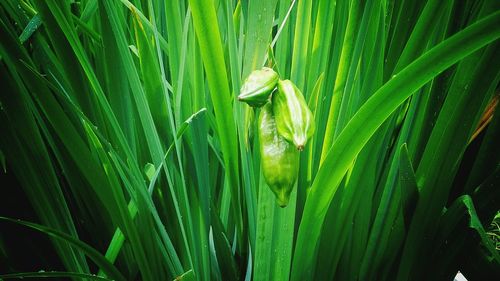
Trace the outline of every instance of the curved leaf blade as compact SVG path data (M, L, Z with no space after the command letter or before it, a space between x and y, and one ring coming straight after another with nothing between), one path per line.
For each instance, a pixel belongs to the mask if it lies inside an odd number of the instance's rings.
M299 229L293 264L292 280L309 280L312 273L312 264L315 259L317 243L328 207L342 179L358 154L371 137L381 125L404 100L440 73L463 58L500 37L500 30L496 27L500 25L500 12L497 12L473 24L431 49L397 74L383 86L362 106L345 127L328 153L315 179L306 202L303 217Z
M80 250L91 259L112 279L117 280L126 281L125 277L117 270L115 266L108 261L103 255L89 245L65 233L60 232L54 229L41 225L34 223L21 220L17 220L1 216L0 215L0 220L7 221L19 224L41 232L46 234L54 238L67 242L76 248Z

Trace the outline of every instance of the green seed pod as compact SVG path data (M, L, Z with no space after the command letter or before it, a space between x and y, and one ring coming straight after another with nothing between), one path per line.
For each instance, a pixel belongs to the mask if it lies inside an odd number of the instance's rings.
M260 107L266 103L269 99L269 97L273 90L274 90L279 79L278 75L272 68L264 67L260 70L256 70L251 73L247 78L243 84L240 91L240 95L239 95L237 100L245 102L249 105L253 107Z
M278 91L272 96L273 112L275 113L276 123L278 133L286 139L294 144L298 150L302 151L308 140L313 134L315 129L315 123L313 115L308 106L300 90L289 80L280 80L278 83Z
M261 162L264 176L266 182L276 197L276 201L280 207L285 207L288 203L290 195L298 175L299 165L299 153L292 144L279 135L276 129L276 124L271 105L267 103L261 110L259 117L258 124Z

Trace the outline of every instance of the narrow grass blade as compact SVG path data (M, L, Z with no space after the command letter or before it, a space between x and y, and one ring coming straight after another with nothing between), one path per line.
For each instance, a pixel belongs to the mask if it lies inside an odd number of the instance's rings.
M292 248L295 220L295 205L297 193L297 185L291 193L289 203L285 208L281 208L277 205L275 196L271 191L265 182L262 175L259 190L259 207L257 217L256 252L255 251L253 278L255 280L289 280L290 268L292 257Z
M87 244L69 235L47 227L37 224L20 220L17 220L0 216L0 220L6 221L14 223L28 227L46 234L57 239L64 240L83 252L97 264L107 275L116 280L126 280L122 274L101 254L96 250Z
M362 148L383 122L402 102L431 79L459 60L500 37L500 30L493 28L500 23L500 12L497 12L473 24L427 52L400 72L374 94L357 112L339 136L327 155L315 179L308 196L298 234L292 273L292 280L310 279L312 262L315 258L316 248L316 243L326 212L326 208L330 202L341 180Z
M192 11L194 25L199 42L207 77L215 112L218 134L220 140L224 162L226 168L225 172L231 191L231 201L235 220L237 227L238 238L243 236L243 224L242 211L240 201L238 151L235 123L232 114L231 103L228 79L225 69L225 65L221 41L215 9L212 1L189 0ZM240 251L242 245L240 240Z
M36 14L30 21L23 31L19 37L21 44L23 44L29 39L42 23L42 20L39 14Z
M0 275L0 280L7 279L11 279L40 278L74 278L78 280L102 280L111 281L112 279L107 278L94 275L74 272L50 271L44 271L42 270L37 272L25 272L9 274L4 274Z

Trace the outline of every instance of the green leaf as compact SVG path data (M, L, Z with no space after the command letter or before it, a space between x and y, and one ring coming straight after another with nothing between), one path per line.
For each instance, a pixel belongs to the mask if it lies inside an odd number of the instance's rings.
M0 216L0 220L2 220L14 223L28 227L46 234L57 239L67 242L76 248L80 250L91 259L110 277L116 280L126 280L124 276L101 254L96 250L87 244L67 234L61 232L54 229L50 228L37 224L25 221L8 218Z
M418 201L418 188L414 169L411 161L406 143L401 146L400 151L400 166L399 175L401 187L401 203L403 208L403 212L405 217L405 221L408 226L416 206L416 202Z
M42 270L37 272L25 272L8 274L4 274L0 275L0 280L5 279L13 279L36 278L73 278L85 280L104 280L111 281L111 279L90 274L81 273L73 272L49 271L44 271Z
M461 59L500 37L500 30L493 28L500 23L500 12L497 12L471 25L430 50L416 60L397 74L376 92L356 113L341 133L326 156L310 190L306 203L302 220L300 224L293 264L292 280L310 279L312 264L315 259L317 241L326 212L327 207L331 201L341 180L357 155L366 143L379 127L402 102L431 79Z
M494 263L500 266L500 255L493 245L492 240L488 237L482 224L478 217L471 196L465 195L458 198L444 213L440 221L439 228L433 247L434 250L428 261L432 261L429 265L430 272L435 272L428 275L438 279L452 278L455 273L456 275L457 270L463 270L459 266L458 260L467 260L467 257L472 253L474 249L480 245L484 248L487 254ZM499 276L498 266L496 271L490 273L490 274Z
M288 205L284 209L278 206L275 196L265 182L263 176L261 176L259 191L259 201L257 217L257 227L256 240L253 277L254 280L289 280L290 268L292 257L292 246L294 234L295 213L296 207L295 205L297 193L297 186L295 185L290 195L290 200Z
M206 73L211 97L215 112L218 135L220 140L224 162L226 168L225 173L231 189L231 201L234 215L237 226L238 237L242 237L243 231L243 222L240 201L238 151L238 147L235 124L232 116L231 99L228 80L226 72L222 45L216 13L212 0L207 1L191 0L189 2L192 10L193 22L198 39ZM238 244L242 245L240 241Z
M19 37L21 44L24 44L33 34L37 29L41 26L42 22L41 16L38 14L36 14L29 22L27 26L25 27L23 31Z
M213 223L211 233L211 240L213 241L213 245L218 265L220 269L220 273L223 280L239 280L238 267L232 253L231 248L222 224L213 207L212 209Z
M154 175L155 168L153 164L151 163L146 163L146 165L144 167L144 172L148 180L151 181Z

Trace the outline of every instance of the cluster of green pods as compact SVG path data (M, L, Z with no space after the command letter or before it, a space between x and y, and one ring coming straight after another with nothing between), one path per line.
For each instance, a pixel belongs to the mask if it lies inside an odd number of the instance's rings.
M315 124L312 112L308 107L301 92L294 83L289 80L280 80L278 74L270 68L265 67L260 70L253 71L243 83L238 100L244 102L253 107L261 108L258 120L258 132L260 147L261 164L266 182L276 197L277 204L281 207L286 207L289 201L290 194L297 179L299 168L299 152L303 150L309 138L314 134Z

